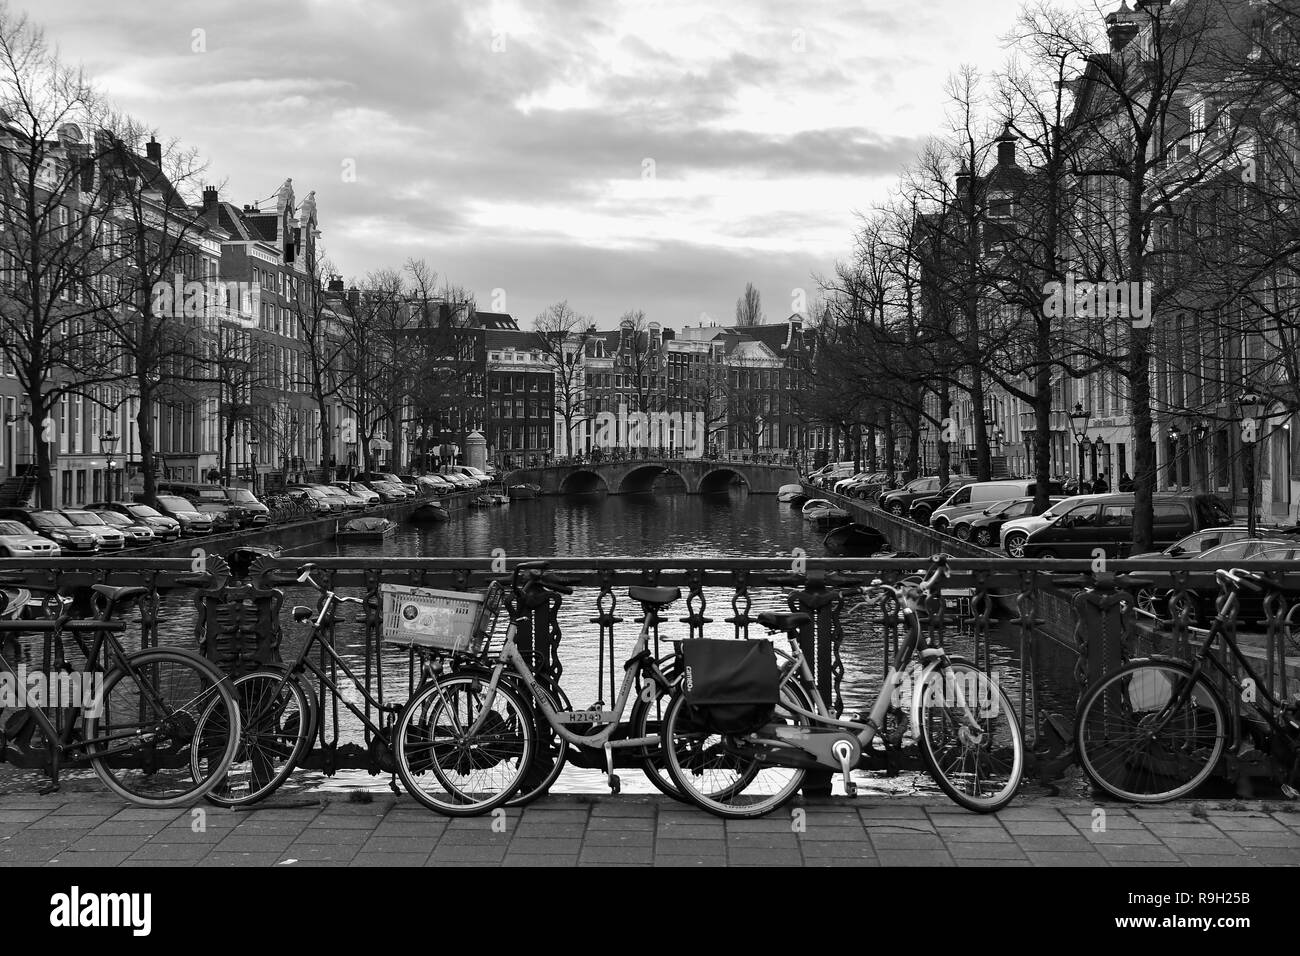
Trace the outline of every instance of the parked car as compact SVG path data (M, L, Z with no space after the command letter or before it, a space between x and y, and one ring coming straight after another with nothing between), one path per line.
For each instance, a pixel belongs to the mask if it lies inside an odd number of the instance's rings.
M341 489L334 485L320 484L312 484L311 487L325 494L342 502L344 510L360 510L366 508L366 500Z
M88 505L87 510L100 512L105 511L112 511L122 515L133 521L138 521L148 526L160 542L175 541L181 536L181 524L175 518L167 516L150 506L139 502L99 502Z
M944 486L932 494L915 496L908 508L908 517L920 525L928 525L930 517L934 510L957 495L963 487L977 482L973 476L952 476ZM989 498L989 504L998 498Z
M1248 526L1243 525L1236 525L1205 529L1186 536L1160 551L1154 551L1130 556L1136 558L1185 559L1202 557L1202 553L1221 545L1243 540L1251 537ZM1260 538L1271 537L1264 532L1269 529L1258 529L1253 537Z
M157 493L182 498L192 504L193 510L208 517L211 522L213 531L221 533L253 524L251 513L228 497L226 488L218 485L213 485L166 481L157 483ZM266 517L269 522L269 510Z
M425 483L428 488L435 494L440 495L446 495L458 490L457 485L445 476L438 474L421 475L419 481Z
M887 473L876 471L861 471L851 476L837 481L833 485L834 493L865 500L879 494L885 487L888 477Z
M878 503L881 508L889 513L899 517L906 515L913 501L921 497L937 493L941 486L938 476L924 476L910 481L900 488L884 492L878 497Z
M61 555L61 548L59 544L47 537L36 533L28 526L16 520L0 520L0 555L7 557L57 557Z
M1000 539L1003 550L1012 557L1024 557L1024 544L1029 534L1053 521L1061 511L1070 507L1079 502L1096 497L1090 494L1065 497L1059 504L1055 504L1041 514L1012 519L1004 522L1000 532Z
M101 552L123 551L127 545L127 536L106 522L97 514L91 511L76 509L65 509L61 512L72 524L89 532L98 540Z
M89 509L106 524L117 529L126 536L128 547L154 544L159 540L148 524L141 519L133 519L114 511L98 509Z
M992 481L968 483L960 487L946 500L931 512L928 523L937 531L947 533L952 523L961 517L978 513L992 504L1036 495L1037 481L1030 479L1001 479ZM1056 482L1049 482L1048 494L1061 496L1061 485ZM918 510L923 507L924 498L913 504L914 520L919 520Z
M1091 557L1098 548L1108 557L1125 557L1130 549L1133 531L1134 496L1131 492L1093 496L1092 500L1081 502L1060 513L1048 524L1030 533L1024 543L1024 556L1031 558L1070 558ZM1231 512L1220 499L1207 494L1158 493L1153 496L1154 518L1154 543L1164 547L1197 530L1231 523Z
M1034 515L1035 497L1022 497L999 502L980 511L964 514L953 519L951 525L952 533L961 540L967 540L986 548L994 547L1000 539L1000 532L1003 525L1011 520ZM1063 497L1058 496L1049 499L1048 509L1064 501Z
M344 499L327 494L320 489L308 486L297 486L288 488L287 493L292 500L301 502L306 505L308 509L319 514L341 513L346 510L346 504Z
M206 536L213 533L213 515L200 512L195 505L185 498L175 495L160 494L156 496L158 510L163 514L174 519L179 523L182 537Z
M223 490L227 499L243 513L241 519L244 525L256 527L268 525L270 521L270 510L266 505L259 501L249 489L236 487L225 487Z
M58 544L64 555L99 553L100 548L98 538L87 530L76 526L67 518L57 511L11 507L0 509L0 520L12 520Z
M410 492L401 485L396 485L390 482L381 480L371 480L364 483L382 498L380 499L385 503L402 502L408 500L411 496Z
M477 481L480 487L490 483L493 479L488 473L475 467L466 465L453 465L448 467L444 474L460 474Z
M333 483L336 487L347 493L362 499L367 506L381 503L383 499L379 493L369 488L360 481L342 481Z
M833 487L834 482L854 474L855 470L855 464L852 460L848 461L831 462L806 476L806 483L816 487L829 487Z
M1293 538L1246 536L1198 552L1184 551L1184 557L1200 561L1213 561L1221 567L1229 567L1239 562L1259 560L1293 561L1300 552L1300 543ZM1220 594L1218 585L1208 580L1201 585L1192 584L1193 601L1191 609L1193 624L1207 627L1217 611L1216 603ZM1135 596L1139 608L1163 618L1170 617L1169 602L1173 592L1158 580L1154 586L1141 588ZM1238 620L1250 625L1263 624L1266 620L1263 604L1264 594L1245 588L1239 592ZM1162 552L1141 557L1170 557ZM1247 530L1242 528L1209 530Z

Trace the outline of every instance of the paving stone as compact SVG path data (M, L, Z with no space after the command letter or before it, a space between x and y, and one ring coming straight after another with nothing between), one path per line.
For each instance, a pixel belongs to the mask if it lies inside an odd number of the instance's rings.
M1120 861L1133 861L1150 862L1167 860L1176 862L1178 858L1170 849L1162 845L1138 844L1104 844L1098 844L1098 852L1109 861L1113 863Z
M878 853L878 858L882 866L955 866L952 856L945 850L926 849L881 849Z
M1070 867L1079 867L1084 866L1097 867L1109 866L1107 860L1098 853L1047 851L1037 851L1026 849L1026 855L1035 866Z
M1288 848L1300 852L1300 836L1286 830L1272 831L1230 831L1226 834L1235 841L1245 847L1267 847Z
M372 852L362 852L353 857L348 863L349 867L369 866L380 867L423 867L429 858L430 853Z
M131 860L168 861L190 861L197 860L208 854L211 848L202 844L185 844L150 842L136 851L130 858Z
M511 853L506 856L501 865L512 867L559 867L570 868L578 866L578 855L517 854Z
M1000 859L1027 859L1025 852L1018 845L1011 843L968 842L949 844L946 848L953 857L959 860L965 858Z
M596 846L584 845L580 855L580 863L649 863L653 855L652 847L616 846Z

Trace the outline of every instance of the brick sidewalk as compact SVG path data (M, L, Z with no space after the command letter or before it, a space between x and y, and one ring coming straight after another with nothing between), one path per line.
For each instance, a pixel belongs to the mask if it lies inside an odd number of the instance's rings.
M0 796L0 865L98 866L507 865L935 865L1180 865L1203 866L1300 865L1300 815L1289 805L1182 803L1146 809L1106 805L1104 830L1094 831L1093 804L1054 796L1020 800L996 817L971 814L931 798L836 800L804 806L803 832L795 832L790 809L756 821L723 821L661 797L550 797L504 817L504 832L494 832L491 817L449 820L427 811L405 796L376 795L370 804L338 799L286 799L246 812L204 806L201 828L192 809L158 811L129 806L103 793Z

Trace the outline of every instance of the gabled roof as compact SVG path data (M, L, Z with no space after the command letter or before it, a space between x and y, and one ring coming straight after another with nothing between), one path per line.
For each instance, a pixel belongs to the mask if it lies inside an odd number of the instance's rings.
M519 327L515 319L508 313L500 313L475 310L472 325L491 331L519 331Z

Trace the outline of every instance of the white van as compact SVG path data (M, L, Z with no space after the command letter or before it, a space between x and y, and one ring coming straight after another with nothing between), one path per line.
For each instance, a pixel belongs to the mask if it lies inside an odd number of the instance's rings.
M930 526L944 533L953 519L974 511L982 510L995 502L1034 496L1037 482L1033 479L1000 479L969 484L958 489L932 513L929 519ZM1062 492L1059 482L1049 482L1049 495L1058 495Z
M833 487L834 483L840 479L852 476L855 472L855 465L853 460L829 463L808 476L808 482L818 487Z

